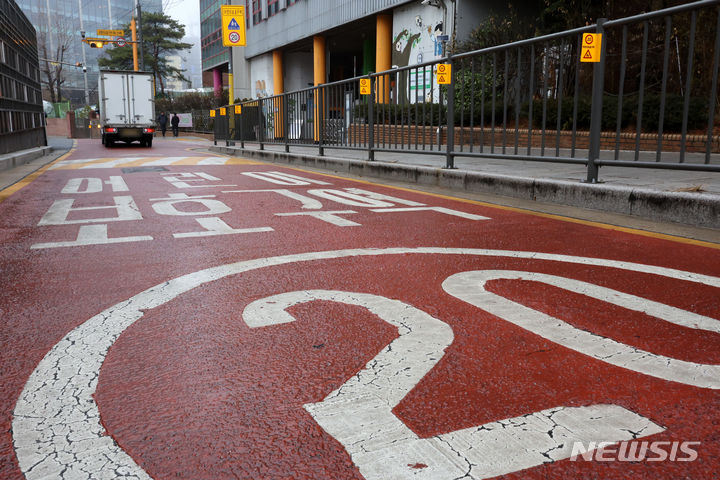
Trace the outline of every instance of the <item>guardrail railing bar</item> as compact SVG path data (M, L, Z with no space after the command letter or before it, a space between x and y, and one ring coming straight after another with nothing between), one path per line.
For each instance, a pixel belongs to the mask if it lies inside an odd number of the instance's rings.
M643 112L645 81L648 38L648 32L649 26L648 21L643 21L643 35L641 57L641 69L638 94L637 121L634 160L639 161L640 144L640 140L642 132L642 122Z
M672 27L672 17L668 15L665 18L665 31L664 46L663 65L661 87L660 105L658 123L658 133L656 153L656 162L660 162L661 158L663 135L662 137L664 123L666 100L668 73L671 31Z
M685 96L683 106L682 129L681 138L680 157L679 162L684 164L685 156L685 151L689 110L690 95L692 86L693 66L697 13L696 9L691 12L691 23L689 37L687 70L686 75L686 79Z
M720 62L720 5L717 9L716 34L714 49L713 72L711 85L711 89L708 107L708 125L706 146L705 159L705 163L709 165L711 151L712 137L714 125L714 114L716 109L718 78L718 73Z
M620 139L622 124L623 98L626 72L627 58L627 36L628 32L627 25L623 25L622 28L621 53L621 57L620 74L618 92L618 99L616 121L616 134L614 158L615 160L619 160L620 144Z

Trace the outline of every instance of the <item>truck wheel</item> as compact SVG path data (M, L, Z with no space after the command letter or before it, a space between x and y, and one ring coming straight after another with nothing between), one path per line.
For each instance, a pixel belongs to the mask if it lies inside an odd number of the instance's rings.
M111 148L113 146L114 142L114 141L107 139L105 141L105 147L107 148Z
M152 147L152 137L146 140L145 144L148 148Z

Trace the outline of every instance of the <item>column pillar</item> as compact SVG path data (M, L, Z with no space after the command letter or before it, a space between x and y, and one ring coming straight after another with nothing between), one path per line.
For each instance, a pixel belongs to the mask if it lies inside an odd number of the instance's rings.
M218 67L213 68L213 81L214 93L216 97L220 97L222 93L222 70Z
M392 14L377 14L376 21L376 72L385 71L391 69L392 65ZM377 78L376 91L376 98L378 103L390 103L390 80L389 76L383 76Z
M326 79L326 42L324 37L318 35L313 37L314 77L314 85L317 86L325 83ZM313 120L314 130L314 141L320 141L320 127L324 120L324 92L321 88L314 91L314 116Z
M281 95L284 91L284 83L283 58L282 51L278 50L273 50L273 96ZM284 137L284 116L283 99L281 97L273 99L273 108L276 113L274 117L274 135L276 139Z

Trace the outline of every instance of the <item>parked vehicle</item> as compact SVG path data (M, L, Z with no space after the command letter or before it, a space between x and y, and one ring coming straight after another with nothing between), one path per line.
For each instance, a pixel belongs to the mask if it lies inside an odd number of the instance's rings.
M151 147L156 126L155 122L154 93L152 73L146 72L101 70L98 85L100 113L100 119L102 131L102 142L107 149L120 141L128 144L137 140L143 147Z

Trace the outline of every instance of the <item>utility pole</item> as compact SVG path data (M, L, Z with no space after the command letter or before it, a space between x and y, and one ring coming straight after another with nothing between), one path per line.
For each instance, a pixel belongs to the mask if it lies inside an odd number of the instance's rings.
M132 44L133 54L133 63L134 71L139 71L138 64L137 32L136 25L136 21L134 16L133 16L130 23Z
M84 83L84 90L85 104L88 105L90 104L89 99L88 80L87 73L87 69L85 68L83 69ZM82 4L82 0L78 0L78 4L80 21L80 30L84 33L83 17ZM85 48L85 42L82 42L81 46L83 65L87 65L86 55Z
M145 69L144 58L144 54L142 46L143 39L142 24L142 14L141 5L138 0L135 0L137 20L137 31L138 29L137 39L140 43L140 68L143 72Z

